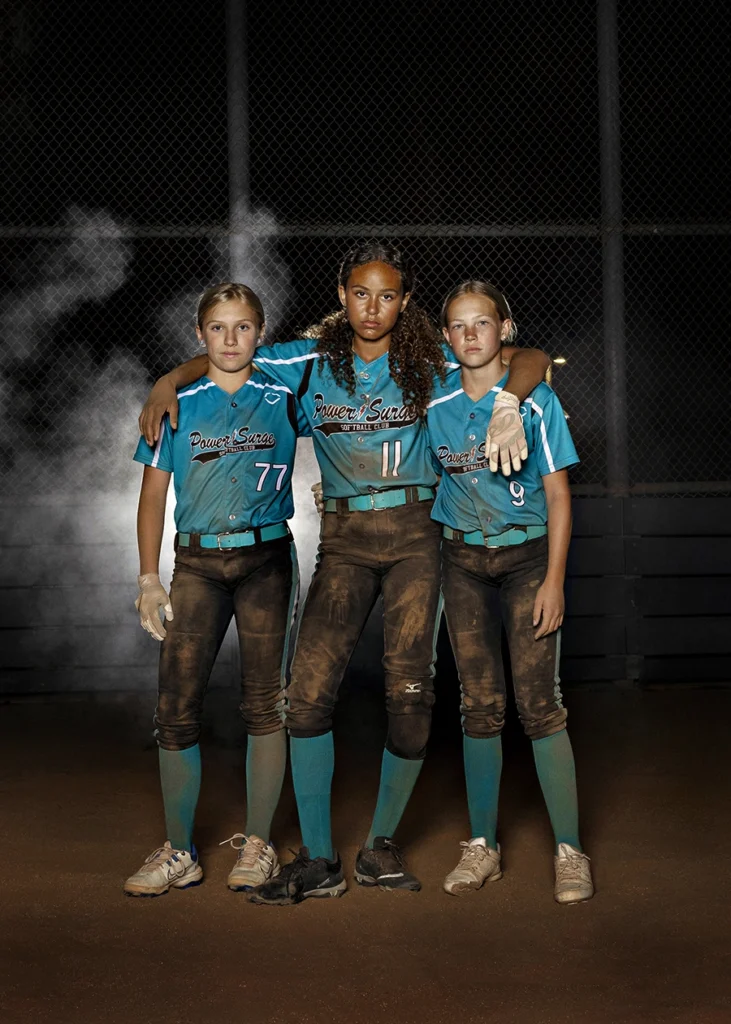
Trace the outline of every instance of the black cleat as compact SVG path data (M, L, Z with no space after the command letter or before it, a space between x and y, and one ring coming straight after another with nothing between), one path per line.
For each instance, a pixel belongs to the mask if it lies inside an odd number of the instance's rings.
M421 883L414 875L405 870L403 855L397 845L388 837L375 837L373 849L363 847L358 851L355 868L355 879L359 884L367 886L378 886L384 889L404 889L418 892L421 888Z
M346 891L347 887L343 874L340 858L330 861L323 857L310 858L308 847L302 847L293 861L283 867L278 875L267 882L253 889L249 898L251 902L258 904L279 905L294 905L309 897L339 897Z

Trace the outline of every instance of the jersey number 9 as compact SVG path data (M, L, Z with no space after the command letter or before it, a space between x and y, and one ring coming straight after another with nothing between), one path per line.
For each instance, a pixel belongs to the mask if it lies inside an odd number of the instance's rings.
M525 491L525 487L514 480L510 482L509 488L512 498L511 504L517 507L523 506L526 502L524 497Z

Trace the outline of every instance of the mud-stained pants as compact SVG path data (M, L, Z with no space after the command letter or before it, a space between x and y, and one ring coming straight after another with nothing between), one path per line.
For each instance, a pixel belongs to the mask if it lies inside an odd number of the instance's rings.
M302 614L287 696L286 724L295 739L323 735L330 730L339 687L353 651L380 592L383 598L384 620L384 666L388 724L387 749L398 757L416 760L424 758L430 730L436 635L441 611L439 565L441 526L429 518L433 502L423 501L390 509L325 513L323 517L318 562Z
M175 618L165 623L167 635L161 646L157 708L155 715L157 744L166 750L181 750L196 744L200 733L203 701L212 668L231 619L235 615L241 655L241 712L248 735L267 735L283 728L284 676L288 641L298 590L297 556L292 539L285 537L250 546L223 550L177 547L170 596Z
M491 549L445 538L442 549L442 584L447 625L460 679L462 721L465 735L476 738L487 738L501 734L504 722L506 703L506 686L501 650L501 621L507 633L516 702L520 719L526 734L535 741L565 729L567 713L562 704L558 673L560 630L535 641L532 620L536 594L546 575L548 552L547 537L540 537L518 545Z

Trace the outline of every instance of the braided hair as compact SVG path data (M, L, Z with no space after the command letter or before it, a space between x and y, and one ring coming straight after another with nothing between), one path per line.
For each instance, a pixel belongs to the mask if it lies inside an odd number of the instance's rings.
M413 406L419 416L423 416L432 395L435 376L444 382L446 367L439 332L425 311L410 301L399 315L392 333L388 359L390 375L402 392L404 403ZM353 330L343 309L328 315L317 324L307 329L305 336L317 339L317 352L326 357L335 381L351 395L355 395L356 383L353 356ZM354 246L346 255L338 272L338 284L345 288L354 268L375 262L383 263L395 269L401 276L403 295L413 293L415 278L412 267L401 250L394 246L377 240L371 240Z

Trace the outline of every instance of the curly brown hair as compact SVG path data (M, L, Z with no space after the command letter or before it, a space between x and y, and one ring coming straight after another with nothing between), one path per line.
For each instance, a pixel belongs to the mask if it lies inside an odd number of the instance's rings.
M399 316L392 333L388 359L390 374L402 393L405 405L412 405L419 416L423 416L432 396L435 376L444 382L446 367L439 331L426 312L410 301ZM317 352L327 357L335 381L351 395L355 395L356 383L353 356L353 332L344 309L327 315L322 321L306 330L305 336L317 339ZM338 284L346 288L351 273L357 267L374 262L381 262L397 270L401 277L403 294L412 294L415 284L414 274L409 262L399 248L376 240L359 244L349 251L342 262L338 276Z

